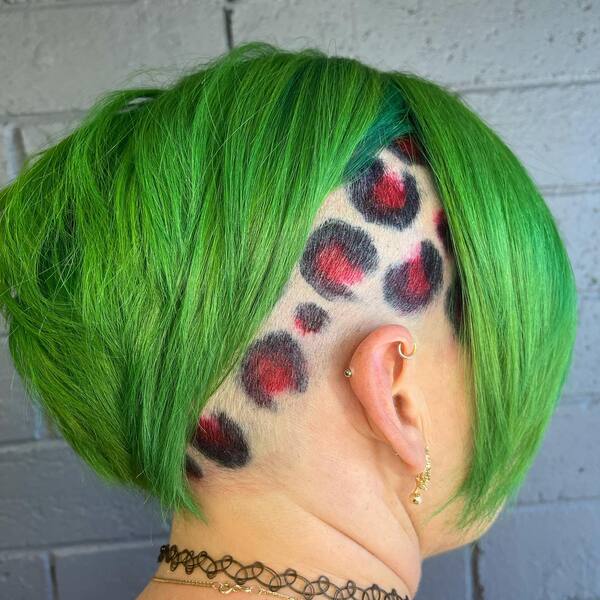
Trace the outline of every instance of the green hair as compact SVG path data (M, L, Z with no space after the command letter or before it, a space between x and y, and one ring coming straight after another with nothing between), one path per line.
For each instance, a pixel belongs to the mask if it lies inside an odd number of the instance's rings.
M455 94L414 74L382 72L352 59L328 56L316 50L288 52L262 42L242 45L163 88L124 89L102 95L72 134L30 158L17 178L0 192L0 307L9 327L9 350L30 397L41 405L77 453L105 479L143 489L158 498L164 510L186 510L205 518L185 478L185 450L204 405L231 371L278 300L305 245L315 215L327 194L361 172L393 138L409 133L416 137L430 167L447 217L461 292L461 349L470 368L473 404L473 453L467 476L450 499L465 498L460 526L492 516L519 487L533 459L560 394L571 360L576 324L576 292L571 265L551 214L530 176L504 142Z

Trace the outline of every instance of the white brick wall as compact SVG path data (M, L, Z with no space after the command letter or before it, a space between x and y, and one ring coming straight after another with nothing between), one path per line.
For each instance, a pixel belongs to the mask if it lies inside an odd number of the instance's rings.
M152 80L160 81L171 76L172 66L187 67L226 49L222 6L218 0L184 0L177 2L170 0L139 0L135 2L65 2L48 0L45 7L39 7L31 0L20 3L28 8L3 7L0 16L2 31L0 38L0 55L11 59L0 62L0 112L23 114L60 112L87 108L97 94L114 87L131 87L150 80L148 76L142 79L132 78L136 70L153 69Z
M289 48L312 46L356 57L381 68L415 71L454 88L511 146L543 189L565 239L573 262L580 294L580 324L574 365L562 402L515 508L505 513L478 544L426 561L418 600L490 600L520 597L530 600L587 599L600 597L600 477L597 440L600 427L600 377L597 366L600 341L600 109L600 3L589 0L566 1L383 0L0 0L0 143L0 186L17 172L25 156L55 140L73 128L97 95L111 88L160 83L235 44L251 40L267 40ZM0 600L133 598L153 570L157 547L166 539L168 529L152 504L141 511L139 497L103 484L45 424L37 409L28 403L7 356L5 330L0 334L0 407Z

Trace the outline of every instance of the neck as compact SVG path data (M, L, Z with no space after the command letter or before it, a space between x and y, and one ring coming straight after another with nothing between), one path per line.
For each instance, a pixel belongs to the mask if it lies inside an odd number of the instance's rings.
M258 561L280 574L290 567L301 576L312 581L324 574L333 585L343 588L350 579L360 588L366 589L375 584L385 592L395 591L401 597L414 598L421 574L421 558L417 534L401 502L380 490L360 489L344 497L343 486L330 486L336 493L335 503L311 502L310 491L302 499L285 492L270 490L266 484L256 491L228 486L213 491L202 488L201 504L209 524L177 514L174 516L169 543L197 553L204 549L212 559L217 560L227 553L244 566ZM208 579L199 567L187 576L181 564L173 573L166 563L160 563L155 575L165 577ZM188 599L217 597L218 591L198 587L178 586L178 597ZM279 592L290 596L302 598L286 585ZM231 578L222 573L215 580L233 582ZM154 582L154 586L166 585L165 594L172 593L171 585ZM316 600L327 598L323 595Z

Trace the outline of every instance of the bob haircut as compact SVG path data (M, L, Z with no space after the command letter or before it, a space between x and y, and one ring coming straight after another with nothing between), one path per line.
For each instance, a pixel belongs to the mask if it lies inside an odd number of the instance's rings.
M105 479L140 488L159 499L163 511L186 510L205 518L185 476L185 450L204 404L240 359L259 327L275 305L306 242L315 214L329 192L358 176L395 137L411 133L423 151L445 210L457 269L457 298L462 315L459 339L473 400L473 449L467 476L444 506L462 496L461 528L492 516L516 493L530 466L557 403L572 357L577 318L577 297L572 269L553 217L527 171L503 141L455 93L411 73L379 71L350 58L328 56L314 49L292 52L257 42L239 46L167 86L113 91L101 96L74 131L50 148L30 156L18 177L0 192L0 307L9 327L9 351L30 397L43 408L78 454Z

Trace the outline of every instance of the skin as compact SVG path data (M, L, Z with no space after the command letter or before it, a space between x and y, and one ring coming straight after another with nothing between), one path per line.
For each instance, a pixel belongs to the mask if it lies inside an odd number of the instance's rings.
M365 589L373 583L413 599L419 586L422 560L476 540L492 525L493 520L463 533L454 525L461 506L458 502L431 520L431 513L449 497L466 473L470 453L472 416L467 364L463 363L456 333L461 313L454 299L458 288L446 221L431 178L414 143L400 139L380 155L380 161L363 178L331 193L323 204L303 254L281 298L246 353L240 367L208 402L187 455L190 481L209 523L174 514L170 543L199 552L205 549L215 560L228 553L245 565L258 560L281 574L289 566L311 580L323 575L341 587L350 579ZM205 588L150 582L137 600L216 598L219 591ZM425 469L425 444L431 453L431 481L420 506L410 502L416 475ZM207 579L200 569L187 576L181 567L173 573L165 563L158 564L156 576ZM399 355L398 346L408 355L417 342L416 353L408 360ZM347 367L353 369L350 379L343 375ZM218 581L232 581L221 573Z

